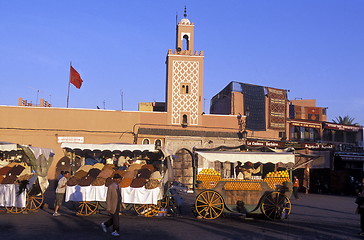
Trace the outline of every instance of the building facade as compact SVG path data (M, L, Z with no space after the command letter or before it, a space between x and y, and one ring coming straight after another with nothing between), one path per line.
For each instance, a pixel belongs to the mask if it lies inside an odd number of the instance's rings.
M96 109L55 108L43 101L38 105L29 105L21 99L18 106L0 106L0 141L53 149L56 155L48 173L48 179L56 179L63 166L70 166L70 160L60 147L62 142L103 143L153 144L165 147L173 152L176 157L173 165L176 180L192 187L197 166L193 159L193 148L212 148L220 146L238 146L244 143L249 146L265 146L275 148L283 148L291 146L305 150L323 149L330 152L338 146L346 146L346 152L350 145L356 148L363 133L362 127L341 126L326 122L326 108L316 107L315 100L288 100L287 90L236 82L231 82L211 100L210 114L203 113L204 59L204 51L195 51L194 44L195 37L194 24L185 16L176 25L176 49L169 49L166 58L166 98L164 103L139 103L139 111L120 111ZM324 168L332 168L331 162L327 165L324 159ZM343 159L343 153L337 157Z

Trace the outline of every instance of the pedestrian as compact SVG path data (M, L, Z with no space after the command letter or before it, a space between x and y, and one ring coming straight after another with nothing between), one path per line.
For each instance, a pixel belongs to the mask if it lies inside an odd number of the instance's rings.
M237 165L235 168L235 176L238 177L239 173L243 171L242 164L243 163L239 161L238 160Z
M295 176L294 175L293 184L293 192L295 199L299 199L298 192L299 185L299 181L297 177Z
M59 179L56 190L56 191L55 210L53 214L53 216L60 216L60 214L58 212L59 209L63 202L65 194L66 188L66 184L70 175L69 171L64 171L63 174L62 178Z
M113 226L112 236L120 236L119 231L119 214L121 202L121 192L119 184L120 184L121 176L118 174L114 174L113 179L113 183L108 186L107 194L106 199L107 210L110 216L109 220L100 224L104 232L106 233L108 227Z
M321 194L322 192L321 186L321 182L318 178L315 184L317 193Z
M362 185L361 189L358 194L355 202L357 205L357 209L356 213L359 214L360 214L360 223L361 229L360 236L363 236L364 238L364 186L363 188L364 182L364 177L362 180Z

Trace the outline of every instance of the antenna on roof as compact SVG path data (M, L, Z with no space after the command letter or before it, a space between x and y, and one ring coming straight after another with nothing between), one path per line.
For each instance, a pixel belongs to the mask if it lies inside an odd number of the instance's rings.
M38 100L39 102L39 96L41 93L46 94L48 94L50 98L48 102L50 103L52 102L51 100L51 96L53 96L49 93L45 91L31 87L28 86L27 88L34 90L37 92L36 97L36 99L35 104L37 105L39 104Z
M123 92L121 88L120 90L121 104L121 110L123 110Z

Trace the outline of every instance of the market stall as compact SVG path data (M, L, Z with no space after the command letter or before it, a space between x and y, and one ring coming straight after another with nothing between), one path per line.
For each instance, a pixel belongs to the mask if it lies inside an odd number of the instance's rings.
M72 153L72 158L80 157L83 163L79 169L75 169L74 174L68 182L66 189L66 201L78 202L77 214L82 215L89 215L95 212L106 199L107 187L111 180L112 176L117 173L123 177L120 184L123 203L129 204L133 204L135 209L138 214L150 216L155 215L164 196L164 188L167 182L173 179L173 173L171 170L171 156L168 152L153 145L106 144L78 144L64 143L61 147L68 153Z
M49 149L17 144L7 143L0 143L0 206L6 208L8 212L15 213L19 213L25 211L34 211L42 206L44 199L44 193L48 186L48 181L47 177L48 169L53 159L53 150Z

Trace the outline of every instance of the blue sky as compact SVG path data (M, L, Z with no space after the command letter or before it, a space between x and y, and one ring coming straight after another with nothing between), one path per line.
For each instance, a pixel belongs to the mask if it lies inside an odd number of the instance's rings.
M44 98L52 103L54 107L66 107L70 60L85 82L80 90L71 86L69 106L73 108L99 108L121 110L121 92L123 92L123 110L138 110L138 102L165 101L166 51L175 48L175 34L176 12L181 19L186 4L189 19L195 23L195 50L205 51L204 94L207 113L210 99L231 81L235 81L285 89L290 89L289 98L317 99L317 106L328 107L328 120L348 115L364 126L364 0L249 0L206 1L198 0L139 0L131 1L109 0L64 0L60 1L40 0L0 0L0 80L2 84L0 92L0 105L17 105L17 98L21 97L35 103L37 98Z

